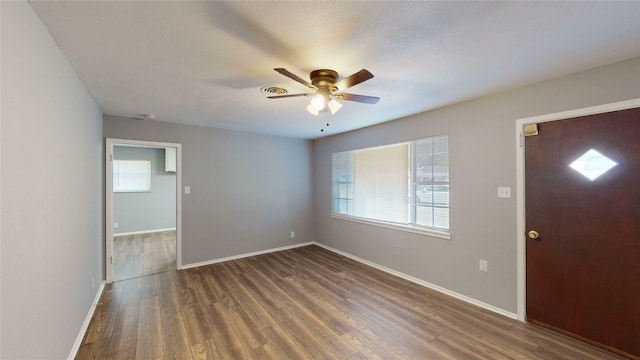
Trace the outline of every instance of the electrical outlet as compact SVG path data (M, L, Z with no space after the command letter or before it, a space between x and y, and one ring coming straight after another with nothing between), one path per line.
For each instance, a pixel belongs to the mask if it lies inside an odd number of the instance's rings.
M479 263L479 270L484 272L488 272L488 261L486 260L480 260Z
M114 228L118 228L119 226L119 225L116 221L113 225Z
M295 238L295 232L293 231L291 231L290 237L293 238Z
M498 187L498 197L501 198L511 198L511 188L509 187Z

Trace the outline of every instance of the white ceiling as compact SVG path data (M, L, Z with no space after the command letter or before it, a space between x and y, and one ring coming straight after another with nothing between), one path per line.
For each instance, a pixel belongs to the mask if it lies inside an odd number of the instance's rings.
M147 113L156 115L156 120L257 132L304 138L316 138L384 122L473 98L640 56L640 2L437 2L177 2L117 1L30 1L105 114L134 117ZM366 67L376 77L347 90L351 93L381 97L380 103L374 105L343 101L344 107L334 116L327 113L317 117L306 112L308 97L269 100L259 89L267 85L281 86L291 93L307 92L307 88L273 71L280 66L308 80L309 71L321 68L336 69L342 78ZM323 134L320 130L327 121L331 124Z

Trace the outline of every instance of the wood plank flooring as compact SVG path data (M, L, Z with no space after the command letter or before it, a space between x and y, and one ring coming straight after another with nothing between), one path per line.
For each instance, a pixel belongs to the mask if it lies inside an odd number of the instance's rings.
M617 355L541 327L512 320L380 271L316 246L307 246L181 271L171 271L114 283L106 287L76 358L83 359L421 359L624 359Z
M118 236L114 236L114 257L113 276L115 281L134 278L167 271L171 271L176 269L176 231L164 231L160 232Z

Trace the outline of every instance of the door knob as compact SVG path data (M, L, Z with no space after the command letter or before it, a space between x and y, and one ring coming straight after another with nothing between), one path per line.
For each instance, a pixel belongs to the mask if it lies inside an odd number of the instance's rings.
M531 239L535 239L534 240L539 238L539 234L538 232L534 230L530 230L528 233L528 237Z

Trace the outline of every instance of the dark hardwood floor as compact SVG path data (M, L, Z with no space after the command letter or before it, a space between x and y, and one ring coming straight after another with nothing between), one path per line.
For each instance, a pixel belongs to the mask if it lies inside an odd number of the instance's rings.
M158 232L131 235L115 236L113 241L114 255L113 277L115 281L134 278L162 272L176 270L176 246L175 231L164 231Z
M541 327L512 320L380 271L316 246L309 246L180 271L171 271L114 283L107 286L77 355L78 359L399 359L624 359L617 355Z

